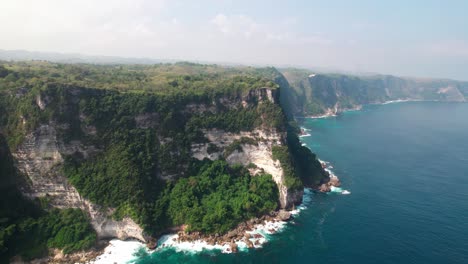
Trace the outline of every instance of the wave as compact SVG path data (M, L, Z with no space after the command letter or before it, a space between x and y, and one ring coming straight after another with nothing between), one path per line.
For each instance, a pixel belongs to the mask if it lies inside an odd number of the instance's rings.
M231 253L231 249L229 244L219 245L220 244L212 245L203 240L179 242L177 234L169 234L161 237L158 241L158 247L154 250L149 250L143 242L131 241L111 240L109 244L105 249L103 254L99 256L93 261L89 262L95 264L118 263L133 263L137 261L140 255L144 255L156 253L163 250L172 249L178 252L196 253L206 250L217 250L223 253ZM276 220L274 221L266 221L265 223L256 225L252 231L247 231L254 248L261 248L266 243L271 240L276 233L282 232L289 222ZM296 216L308 206L312 200L313 190L305 188L302 203L289 213ZM243 240L235 241L239 251L249 251L248 245Z
M319 161L322 165L323 169L329 173L329 177L332 179L333 178L339 178L334 174L333 170L332 172L333 167L330 162L325 161L318 159ZM344 195L348 195L352 193L351 192L340 187L331 186L330 189L330 193L339 193Z
M89 262L96 264L121 263L131 263L135 262L138 258L137 253L142 250L144 250L150 253L145 244L137 241L123 241L116 239L110 241L108 246L104 250L104 252L93 261Z

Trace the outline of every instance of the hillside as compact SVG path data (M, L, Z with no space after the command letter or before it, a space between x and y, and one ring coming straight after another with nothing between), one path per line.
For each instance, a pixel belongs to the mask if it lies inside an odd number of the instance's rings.
M290 84L289 88L284 90L284 105L290 114L298 116L313 116L327 114L335 114L345 110L360 108L364 104L382 103L394 100L419 100L442 101L466 101L468 97L468 82L464 82L449 80L402 78L388 75L358 76L335 74L317 74L308 70L286 68L280 70Z
M25 179L14 184L33 206L40 207L44 214L60 214L73 207L85 213L85 218L76 217L80 223L89 221L99 239L119 238L124 239L132 238L148 242L170 229L185 225L187 231L198 231L206 234L225 233L241 222L281 208L288 209L301 202L303 186L315 187L328 180L328 175L308 148L302 147L297 137L297 129L288 123L279 104L280 88L288 83L275 68L227 67L186 63L150 65L111 65L61 64L37 61L33 62L9 62L0 67L0 131L5 138L4 153L11 153L11 160L6 163L16 165L15 179ZM18 254L27 259L44 255L44 247L64 249L69 252L91 247L88 235L66 236L69 242L79 245L73 248L51 242L55 233L45 233L33 244L43 247L40 251L31 253L21 248L15 248L22 240L13 235L7 242L13 247L3 247L2 257L10 257ZM15 212L4 204L2 210L7 219ZM1 225L3 234L8 226ZM11 224L18 224L17 220L11 220Z

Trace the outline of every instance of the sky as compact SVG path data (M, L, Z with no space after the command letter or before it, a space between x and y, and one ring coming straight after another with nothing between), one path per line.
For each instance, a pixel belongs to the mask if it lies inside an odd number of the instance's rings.
M385 1L365 0L347 1L330 0L324 1L306 0L302 1L268 0L72 0L0 0L0 49L37 51L149 58L281 66L315 67L360 73L372 72L403 76L445 78L468 80L468 1L402 0Z

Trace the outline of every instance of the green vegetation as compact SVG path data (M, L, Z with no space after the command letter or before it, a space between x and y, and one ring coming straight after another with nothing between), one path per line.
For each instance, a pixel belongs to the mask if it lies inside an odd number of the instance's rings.
M287 144L290 156L292 160L295 167L295 175L298 175L305 187L315 187L319 185L324 178L328 177L328 173L325 171L323 169L315 154L310 151L307 147L301 145L298 136L300 130L295 122L290 122L287 127Z
M229 167L225 161L216 161L214 162L209 162L201 168L198 175L184 179L179 180L175 185L171 192L168 213L174 224L179 225L184 224L188 224L190 230L195 230L207 233L225 233L237 225L240 221L264 214L277 208L278 190L270 175L264 175L250 176L247 170L241 167Z
M124 92L171 94L194 94L201 93L224 94L233 94L233 91L239 92L264 87L277 88L276 84L272 81L271 76L279 73L273 68L266 68L262 69L249 67L226 67L214 65L206 65L182 62L173 64L135 65L104 65L82 64L65 64L37 61L31 62L4 62L0 72L0 89L16 89L20 87L30 87L53 83L75 87L87 87L99 89L109 89Z
M283 169L284 173L285 180L285 184L288 189L294 190L299 189L304 187L299 177L297 177L293 161L290 154L287 146L274 146L272 149L273 158L280 161L282 169Z

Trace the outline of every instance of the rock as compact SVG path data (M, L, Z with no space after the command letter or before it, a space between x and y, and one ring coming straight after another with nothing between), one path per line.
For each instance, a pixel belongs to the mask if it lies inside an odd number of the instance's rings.
M245 236L246 239L250 239L251 237L250 233L246 233Z
M256 239L262 238L264 237L260 234L257 233L252 236Z
M337 187L341 186L341 183L338 177L333 175L329 177L331 178L330 179L328 185Z
M240 232L236 229L233 230L228 232L226 235L227 238L230 239L238 236L238 232Z
M322 192L328 192L330 191L330 187L326 184L322 184L319 188L319 191Z
M150 239L149 241L148 239L147 245L146 243L148 249L150 250L154 250L157 246L157 241L154 239Z
M230 248L233 253L239 252L238 251L238 247L236 243L232 242L230 244Z
M277 217L278 217L279 220L283 221L287 221L291 219L291 213L288 212L284 210L280 210Z
M244 241L246 244L248 249L249 248L253 248L254 246L254 244L249 239L245 239Z

